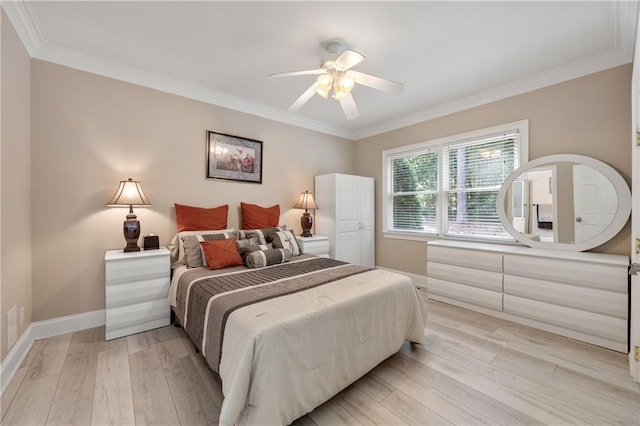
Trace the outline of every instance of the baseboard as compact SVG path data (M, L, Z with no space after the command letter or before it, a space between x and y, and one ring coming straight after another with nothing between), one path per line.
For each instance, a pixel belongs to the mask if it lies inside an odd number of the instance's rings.
M38 322L32 323L34 336L34 340L50 337L71 332L93 328L105 325L105 309L101 310L66 316Z
M392 269L379 266L376 266L377 269L385 270L407 276L412 279L414 283L417 287L426 289L427 285L427 277L425 276L411 273Z
M33 336L33 322L27 328L4 359L0 365L0 394L2 394L31 348L35 339Z
M100 310L35 322L30 324L0 365L0 394L4 391L16 372L32 346L35 340L105 325L105 310Z

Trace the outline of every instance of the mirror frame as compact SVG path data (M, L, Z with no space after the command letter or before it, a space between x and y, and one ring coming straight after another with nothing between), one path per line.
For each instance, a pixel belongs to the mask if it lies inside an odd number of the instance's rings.
M506 179L499 190L497 198L497 209L499 218L506 231L510 234L519 242L533 248L562 250L567 251L585 251L599 246L607 242L618 234L624 227L631 213L631 195L628 185L621 175L608 164L590 157L572 154L556 154L538 158L527 163L512 172ZM558 162L570 162L589 166L604 175L612 184L616 192L618 203L618 208L613 220L604 231L592 238L576 243L552 243L532 240L524 237L522 233L517 231L507 216L505 206L505 202L508 190L516 179L523 173L542 166Z

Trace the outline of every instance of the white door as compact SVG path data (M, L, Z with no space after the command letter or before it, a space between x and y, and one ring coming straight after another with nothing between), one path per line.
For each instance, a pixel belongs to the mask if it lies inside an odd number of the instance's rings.
M615 190L609 179L591 167L583 165L573 165L574 206L575 222L575 241L579 242L588 240L596 236L605 230L613 220L616 214L618 202Z
M359 203L359 177L344 175L336 175L336 232L335 259L356 264L360 264L360 231L361 225Z
M359 199L360 223L360 264L364 266L371 267L375 267L375 216L374 212L375 208L374 199L374 178L362 177L359 180Z
M632 81L632 222L632 235L631 262L635 265L640 264L640 256L636 242L640 240L640 148L636 142L639 138L640 120L640 45L638 33L636 33L635 56ZM634 347L640 346L640 275L631 275L630 308L630 343L629 364L631 376L640 383L640 363L634 359Z

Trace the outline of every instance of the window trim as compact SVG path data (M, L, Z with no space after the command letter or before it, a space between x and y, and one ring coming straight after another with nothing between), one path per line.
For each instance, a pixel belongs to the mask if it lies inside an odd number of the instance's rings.
M389 222L392 218L391 214L393 210L391 193L392 183L392 175L390 159L395 158L399 155L409 155L413 152L419 152L425 149L437 146L440 153L443 146L475 139L485 138L501 133L518 132L519 155L518 162L514 169L518 168L528 162L529 150L529 124L528 119L522 120L467 132L384 150L382 152L382 233L384 238L400 239L418 241L427 241L435 239L444 239L467 240L489 242L509 243L511 241L499 240L483 237L471 237L447 236L442 233L442 215L440 211L439 224L439 233L433 233L413 231L396 230L390 229ZM438 196L438 209L442 209L444 195L442 177L443 168L442 159L438 158L438 182L437 186Z

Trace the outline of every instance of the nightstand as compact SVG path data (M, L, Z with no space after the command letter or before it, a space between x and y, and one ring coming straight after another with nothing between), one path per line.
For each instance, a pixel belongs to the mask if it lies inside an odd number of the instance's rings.
M297 236L302 241L303 245L303 252L313 254L317 256L322 257L329 258L330 245L329 238L325 236L314 235L310 237L305 237Z
M168 302L168 294L170 282L170 254L167 248L160 249L126 253L121 250L111 250L106 252L105 257L106 331L106 340L112 339L168 325L170 324L170 308Z

